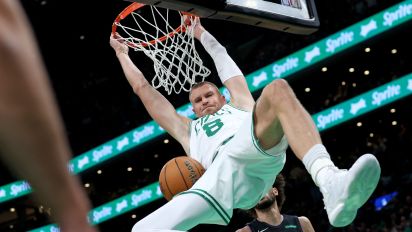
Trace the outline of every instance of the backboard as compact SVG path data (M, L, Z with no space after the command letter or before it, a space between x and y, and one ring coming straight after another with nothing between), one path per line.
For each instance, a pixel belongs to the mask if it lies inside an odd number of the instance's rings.
M192 13L202 18L207 18L224 20L256 26L295 34L310 34L316 31L319 27L319 22L315 5L314 0L126 0L129 1L134 1L163 8L167 8Z

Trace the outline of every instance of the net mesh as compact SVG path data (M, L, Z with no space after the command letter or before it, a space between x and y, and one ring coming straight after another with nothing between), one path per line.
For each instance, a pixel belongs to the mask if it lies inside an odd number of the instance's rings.
M144 6L145 9L139 9L133 12L126 18L117 23L117 31L131 49L135 51L144 52L153 62L155 75L151 82L153 87L157 89L162 86L169 95L173 92L177 94L183 90L189 92L193 84L203 81L210 74L210 70L204 66L202 61L195 48L194 33L195 17L186 16L177 11L149 6Z

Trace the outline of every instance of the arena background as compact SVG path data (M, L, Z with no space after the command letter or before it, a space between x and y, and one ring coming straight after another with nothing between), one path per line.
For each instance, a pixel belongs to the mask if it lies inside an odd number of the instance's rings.
M115 17L129 3L121 1L93 1L21 0L32 23L48 70L64 121L75 160L95 151L104 154L106 142L129 133L145 134L143 130L134 130L150 123L151 119L127 83L112 49L109 45L111 25ZM324 128L321 133L324 143L331 153L332 159L339 167L348 168L360 154L369 153L375 154L381 163L382 173L380 182L370 201L360 211L354 223L346 228L338 229L329 226L320 193L303 166L288 149L288 162L282 173L286 176L287 183L286 192L287 197L282 213L305 215L312 221L316 231L411 231L412 215L412 170L410 144L412 144L411 127L412 109L411 98L408 94L384 105L380 105L373 110L329 128ZM411 22L405 22L343 51L335 54L291 75L286 78L309 113L314 115L381 86L385 86L386 99L397 93L389 82L399 80L412 72L411 43L412 39ZM162 134L128 149L84 170L78 171L94 207L101 210L91 214L91 218L99 216L98 228L102 231L129 231L135 222L166 202L161 196L145 205L143 192L136 192L144 204L134 207L118 204L118 216L105 219L104 208L97 208L103 205L156 182L161 168L169 159L184 154L183 149L168 134ZM249 76L261 69L358 22L403 1L363 0L315 0L321 25L319 30L311 35L295 35L223 21L203 20L203 24L225 47L244 73ZM27 231L51 224L48 208L32 201L28 187L1 165L0 170L0 231ZM234 231L250 220L243 212L236 212L229 226L200 225L190 231ZM153 75L151 62L140 54L133 54L132 58L148 78ZM2 200L11 183L23 183L15 188L22 191L21 195ZM187 103L187 94L167 96L175 106L180 107ZM372 200L388 194L395 198L383 201L386 205L377 211ZM202 49L198 49L207 67L214 69L212 61ZM252 94L257 98L261 92L257 90ZM221 85L215 77L210 80ZM409 77L409 86L412 91L412 81Z

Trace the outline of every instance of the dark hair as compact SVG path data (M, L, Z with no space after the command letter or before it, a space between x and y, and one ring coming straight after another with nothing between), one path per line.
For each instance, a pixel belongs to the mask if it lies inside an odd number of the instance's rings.
M279 208L279 210L281 209L284 203L286 197L285 192L285 184L286 184L284 176L282 174L278 174L278 175L276 178L275 182L273 186L274 187L278 190L278 195L276 198L277 204Z
M276 198L276 202L279 209L280 211L284 203L286 197L285 192L285 183L286 185L285 177L281 174L279 173L276 178L275 183L274 181L273 187L277 189L278 193L278 195ZM247 213L254 218L257 218L256 212L254 207L246 211Z

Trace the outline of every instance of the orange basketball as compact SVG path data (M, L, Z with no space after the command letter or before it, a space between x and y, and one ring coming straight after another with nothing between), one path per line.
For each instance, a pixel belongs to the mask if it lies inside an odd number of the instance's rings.
M164 196L168 201L172 199L175 195L179 193L187 190L191 188L198 179L202 176L205 171L202 165L197 161L187 156L180 156L172 159L166 163L163 167L160 172L159 179L160 188Z

